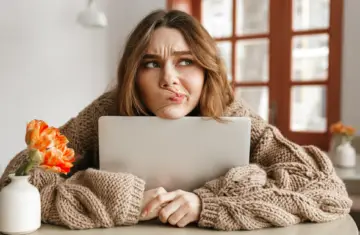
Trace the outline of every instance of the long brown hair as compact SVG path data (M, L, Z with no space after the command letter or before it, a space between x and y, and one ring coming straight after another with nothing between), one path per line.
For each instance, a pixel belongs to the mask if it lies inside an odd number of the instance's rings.
M205 79L203 88L199 103L196 109L196 115L219 119L222 115L229 104L235 99L230 85L227 79L227 75L224 63L220 57L218 51L215 41L213 39L199 22L191 16L183 12L175 10L168 11L160 10L152 12L143 19L135 28L128 38L118 69L117 77L118 81L116 92L117 93L118 113L123 116L138 116L149 115L141 100L136 88L135 81L137 73L153 32L160 27L167 27L179 30L183 35L197 63L202 66L205 72Z

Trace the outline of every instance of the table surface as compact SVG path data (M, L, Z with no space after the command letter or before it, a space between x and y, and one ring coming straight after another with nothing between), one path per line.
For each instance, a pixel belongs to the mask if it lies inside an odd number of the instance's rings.
M71 230L61 227L48 225L44 225L37 231L31 234L34 235L95 235L99 234L108 235L117 235L121 234L134 235L144 235L142 234L151 235L191 235L189 234L202 235L208 234L227 235L239 234L246 235L304 235L309 235L313 234L320 235L358 235L358 229L354 221L350 215L348 215L343 218L332 222L314 224L306 223L296 225L283 228L271 228L249 231L236 231L230 232L210 230L194 227L178 228L152 222L140 224L133 226L127 226L105 229L75 230Z

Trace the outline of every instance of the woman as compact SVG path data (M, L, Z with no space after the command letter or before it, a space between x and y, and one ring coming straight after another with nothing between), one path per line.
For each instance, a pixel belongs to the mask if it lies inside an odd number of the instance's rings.
M189 15L178 11L167 12L160 10L151 13L140 22L128 39L118 70L118 85L116 90L104 94L60 128L61 132L68 137L72 148L84 157L79 159L73 175L65 179L56 174L36 169L31 174L31 181L41 192L43 222L66 226L72 229L83 229L137 224L141 220L146 220L158 217L162 222L182 227L194 222L201 227L223 230L250 230L273 226L287 226L306 221L321 222L334 220L340 218L348 213L352 204L347 194L344 184L336 175L330 160L322 151L312 146L301 147L283 137L276 128L268 124L241 102L235 102L231 89L227 82L226 71L217 51L215 42L201 25ZM248 116L252 120L251 143L251 165L234 168L221 178L212 180L193 192L176 191L168 192L161 188L144 191L145 182L137 176L123 173L112 173L96 170L98 156L97 121L101 115L117 115L134 116L155 115L162 118L175 119L187 116L205 116L220 120L222 116ZM7 176L25 161L26 155L24 150L10 162L1 180L1 187L5 186L9 181Z

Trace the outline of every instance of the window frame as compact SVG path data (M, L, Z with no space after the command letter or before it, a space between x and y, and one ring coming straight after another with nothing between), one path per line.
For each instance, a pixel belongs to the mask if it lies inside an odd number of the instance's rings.
M328 28L320 29L300 30L294 31L292 27L292 0L269 0L269 32L266 34L256 34L252 35L236 36L236 18L237 0L233 0L232 19L232 36L227 38L214 38L216 42L223 41L231 41L231 64L232 86L235 92L236 88L247 87L269 86L269 122L274 125L289 139L299 144L306 145L313 144L324 150L328 150L331 136L330 129L330 125L340 120L341 75L342 63L342 44L343 0L330 0L329 12L330 16ZM328 75L327 80L303 81L291 81L292 59L292 41L294 36L307 35L317 35L325 33L329 35ZM311 85L322 85L327 87L326 105L327 131L322 133L308 131L304 132L297 132L291 131L290 125L291 105L291 87L296 85L298 86ZM246 39L267 38L269 39L269 78L268 82L236 82L236 41ZM168 0L167 9L176 9L176 4L180 2L189 4L189 13L201 22L201 0Z

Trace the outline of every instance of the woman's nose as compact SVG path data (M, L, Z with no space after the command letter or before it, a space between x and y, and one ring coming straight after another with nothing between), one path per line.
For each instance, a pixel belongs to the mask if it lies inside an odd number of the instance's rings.
M167 66L164 66L163 72L161 76L160 82L160 86L164 88L166 88L174 85L178 85L179 83L178 74L176 70L173 66L169 65L165 65Z

